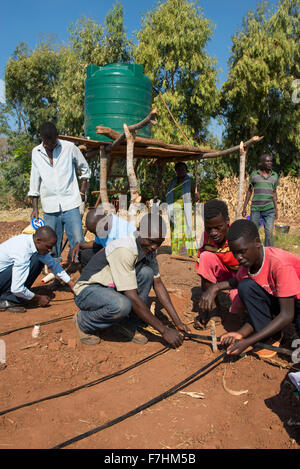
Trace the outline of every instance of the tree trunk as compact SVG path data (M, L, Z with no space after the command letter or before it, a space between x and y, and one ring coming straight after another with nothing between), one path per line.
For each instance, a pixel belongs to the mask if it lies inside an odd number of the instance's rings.
M139 203L141 199L138 190L138 184L134 168L133 160L134 152L134 147L135 135L129 131L128 126L125 124L123 125L126 137L127 143L127 156L126 160L127 166L127 174L129 183L131 198L130 203Z
M110 157L110 153L106 152L104 147L103 145L100 149L100 191L99 198L101 198L103 207L105 211L110 211L108 196L107 191L107 171L108 161Z

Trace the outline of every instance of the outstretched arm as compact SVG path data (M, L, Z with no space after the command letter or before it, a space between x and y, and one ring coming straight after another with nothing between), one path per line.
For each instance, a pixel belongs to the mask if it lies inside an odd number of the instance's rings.
M177 313L166 288L160 277L156 277L154 280L153 287L155 292L158 299L161 304L166 310L176 327L178 329L184 332L191 332L188 326L182 322Z
M145 322L153 327L160 332L163 338L171 347L175 348L181 345L183 340L183 336L177 331L173 329L166 327L157 317L152 314L150 310L137 294L137 290L128 290L124 292L125 296L131 301L133 311Z

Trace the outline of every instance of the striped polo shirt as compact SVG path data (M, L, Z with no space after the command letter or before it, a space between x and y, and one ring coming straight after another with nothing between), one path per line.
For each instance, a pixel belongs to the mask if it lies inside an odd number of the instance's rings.
M268 177L265 177L261 175L259 170L255 170L257 171L252 172L250 176L249 184L253 186L254 190L254 194L252 200L251 211L263 211L267 210L274 209L273 193L276 189L279 184L279 178L276 172L272 171Z

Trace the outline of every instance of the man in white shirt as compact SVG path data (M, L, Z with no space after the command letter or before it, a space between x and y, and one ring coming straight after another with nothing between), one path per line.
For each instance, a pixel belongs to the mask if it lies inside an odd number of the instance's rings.
M45 263L58 278L68 284L73 291L74 284L70 277L63 269L53 258L50 253L57 240L55 232L48 225L37 229L34 235L22 234L11 238L0 245L0 311L8 311L18 313L25 312L26 308L21 304L24 302L33 302L42 307L46 306L50 300L50 296L44 295L39 295L32 292L30 288L40 273Z
M40 136L43 142L32 150L32 164L30 180L30 189L27 196L32 197L33 207L31 218L38 217L38 198L40 197L43 211L45 224L53 228L57 235L57 242L52 253L57 262L61 262L62 241L64 229L68 238L71 251L76 244L84 241L81 218L79 211L79 207L85 198L87 187L87 181L90 177L91 173L87 162L78 148L71 142L58 139L58 133L55 125L50 122L46 122L40 128ZM82 180L80 191L76 175L76 169L80 172L79 178Z

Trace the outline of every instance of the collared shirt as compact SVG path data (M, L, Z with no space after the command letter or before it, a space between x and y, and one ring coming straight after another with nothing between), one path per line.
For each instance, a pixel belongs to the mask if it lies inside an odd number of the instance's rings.
M159 268L155 252L147 256L142 248L136 235L138 233L134 233L125 238L118 239L109 243L106 247L93 256L83 271L79 279L74 287L74 292L77 296L88 285L97 283L106 286L115 287L117 291L125 291L137 289L137 280L136 276L140 269L145 265L149 266L153 270L154 278L160 277Z
M22 234L11 238L0 245L0 274L8 267L12 266L12 275L11 292L18 297L28 300L30 300L34 297L34 293L24 286L28 276L30 268L30 262L32 255L38 252L33 239L33 235ZM51 269L53 273L66 283L70 282L70 277L54 259L50 254L42 255L43 254L38 254L40 261Z
M259 170L253 171L250 176L249 183L254 189L254 193L251 206L251 211L262 211L274 209L274 192L279 184L279 178L277 172L273 171L266 177L261 174Z
M91 173L88 164L81 152L72 142L61 140L57 140L57 144L53 151L53 165L51 165L48 155L42 143L34 148L32 152L32 163L30 181L30 189L27 196L34 197L40 197L43 210L46 213L52 213L69 210L80 206L82 200L80 195L76 173L76 169L80 171L80 179L90 179Z

